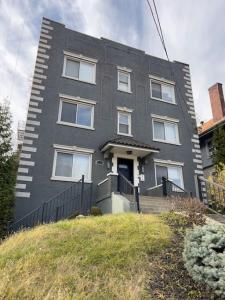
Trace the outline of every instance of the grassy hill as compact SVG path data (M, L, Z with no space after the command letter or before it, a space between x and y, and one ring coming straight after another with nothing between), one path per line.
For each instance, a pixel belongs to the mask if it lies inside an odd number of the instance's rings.
M172 234L170 228L166 225L157 216L146 215L126 214L124 215L108 215L101 217L91 217L59 222L55 224L43 225L31 230L21 232L12 236L0 245L0 299L94 299L151 299L145 289L149 274L149 261L154 260L154 256L157 255L167 247L170 242Z

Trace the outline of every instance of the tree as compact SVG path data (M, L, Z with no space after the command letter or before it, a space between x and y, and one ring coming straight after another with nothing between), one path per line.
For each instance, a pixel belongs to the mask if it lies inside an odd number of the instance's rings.
M225 129L222 127L216 129L213 135L213 163L215 164L216 170L217 171L219 171L223 169L223 165L225 164Z
M6 232L8 222L12 220L13 216L14 196L14 189L16 180L17 164L17 156L12 150L12 132L11 127L12 119L8 104L5 102L0 104L0 237L3 237Z

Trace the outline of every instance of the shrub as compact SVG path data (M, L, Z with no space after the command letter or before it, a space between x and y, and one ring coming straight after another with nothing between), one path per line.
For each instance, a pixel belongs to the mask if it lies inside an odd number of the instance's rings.
M186 198L176 197L178 198L172 199L172 210L185 212L188 218L190 225L203 225L206 223L206 219L205 215L206 211L206 207L204 205L199 199L190 197Z
M98 207L93 207L95 206L91 207L91 212L89 213L93 216L101 216L102 214L102 212L100 208Z
M186 230L187 227L190 227L190 224L188 219L185 215L178 213L171 211L173 212L166 212L161 214L161 218L171 227L173 228L176 233L181 233L183 234Z
M190 275L195 281L199 282L204 283L214 291L221 299L225 298L225 230L224 226L220 225L206 225L201 227L197 227L193 230L188 232L185 238L184 249L183 254L183 258L185 262L185 266L188 271Z

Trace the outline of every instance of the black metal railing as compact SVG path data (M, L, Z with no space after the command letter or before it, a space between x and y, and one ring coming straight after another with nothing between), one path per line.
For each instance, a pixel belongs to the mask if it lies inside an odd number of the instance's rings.
M140 209L139 196L138 187L133 185L122 173L118 173L118 190L121 194L126 195L126 198L131 201L136 203L137 205L137 209L138 213L140 213Z
M207 204L208 206L219 213L224 214L225 214L225 186L212 182L208 180L203 177L199 176L198 178L198 182L199 194L200 200Z
M168 179L164 177L162 177L162 184L163 196L166 197L178 197L183 198L188 197L192 197L192 193L190 193L185 190L174 183Z
M87 214L90 212L92 196L92 185L84 182L84 174L79 181L75 183L65 190L61 192L47 201L43 202L41 206L35 209L16 222L10 225L8 229L9 233L17 231L23 228L30 228L40 224L54 222L75 216L77 214Z

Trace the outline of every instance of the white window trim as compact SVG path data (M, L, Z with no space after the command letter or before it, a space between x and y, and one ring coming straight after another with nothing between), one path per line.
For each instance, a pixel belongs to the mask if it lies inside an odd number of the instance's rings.
M120 135L127 136L131 136L132 138L131 129L131 113L124 111L120 111L120 109L117 113L117 134ZM128 132L129 130L128 134L123 133L119 132L119 116L120 114L127 115L128 117Z
M64 51L64 59L63 70L62 77L78 81L90 84L96 85L96 65L97 61L93 59L85 57L82 55L68 54L70 52L68 52ZM79 63L83 61L91 64L95 67L94 68L93 82L88 81L79 79L80 78L73 77L66 75L65 70L66 72L66 63L67 59L69 59ZM67 54L65 54L66 52Z
M132 70L126 67L118 66L117 65L117 69L125 72L131 73L132 71Z
M60 98L60 99L57 124L70 126L73 127L81 128L86 129L95 130L94 125L94 106L92 103L91 105L89 101L84 101L84 99L82 99L82 101L79 99L76 100L72 99L73 100L66 98ZM62 121L61 122L62 104L64 102L65 102L73 104L80 105L78 104L85 105L91 107L91 126L87 126L79 124Z
M124 112L131 113L135 110L133 109L132 109L125 107L120 107L118 106L116 107L118 111Z
M86 151L87 152L74 150L69 150L65 148L64 149L55 147L54 154L53 164L51 180L64 181L73 182L77 182L82 178L71 177L57 176L55 175L56 167L57 153L66 153L74 155L75 154L84 154L89 155L89 171L88 178L84 178L84 181L87 183L91 183L92 181L92 155L90 152Z
M61 98L64 98L68 100L78 101L81 102L89 104L96 105L96 101L88 99L82 98L78 96L74 96L63 94L59 94L60 99Z
M151 114L151 117L157 119L166 120L164 121L169 121L177 123L181 120L173 118L167 116L163 116L154 114Z
M175 92L175 88L174 91L174 97L173 102L170 102L160 98L154 97L153 98L152 91L152 81L162 85L173 86L176 84L172 83L168 83L168 81L165 81L164 79L164 81L156 79L154 79L150 78L150 95L151 99L163 102L164 103L175 105L177 105L176 101Z
M131 79L130 72L132 71L128 71L124 70L118 68L117 73L117 90L123 92L132 94L130 93L132 93L131 88ZM128 89L127 91L122 89L121 87L120 89L119 74L122 73L129 75L128 76Z
M63 52L64 54L65 55L69 57L73 57L78 59L87 61L88 62L96 63L99 61L96 59L92 59L94 58L87 57L81 54L74 53L67 51L64 50Z
M152 122L153 136L153 141L169 144L176 145L181 145L180 141L178 125L177 123L178 122L176 122L169 120L157 118L152 118ZM155 138L155 134L154 121L160 122L164 124L166 123L170 123L175 124L178 126L174 127L176 128L176 131L177 141L174 142L174 141L159 139ZM165 125L164 126L165 128Z
M56 149L66 150L71 151L78 152L91 153L91 154L95 152L95 150L93 149L84 148L75 146L70 146L57 144L53 144L53 147Z
M180 188L184 189L184 185L183 172L183 167L184 163L173 162L169 163L167 162L169 161L157 160L155 158L154 163L155 179L155 185L157 185L157 179L156 166L171 167L169 166L173 167L176 166L174 167L179 167L181 170L181 174L180 172L181 176L180 178L181 180L181 186Z
M166 83L171 85L175 85L175 81L173 81L166 79L165 78L152 75L149 75L149 78L153 80L159 81L163 83Z

